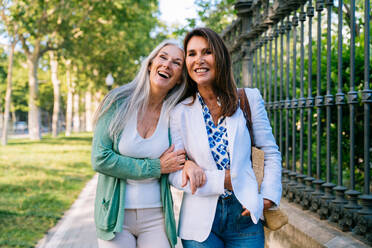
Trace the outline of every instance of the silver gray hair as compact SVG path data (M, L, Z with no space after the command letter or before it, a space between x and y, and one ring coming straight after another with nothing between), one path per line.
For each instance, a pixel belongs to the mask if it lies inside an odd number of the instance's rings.
M142 63L139 71L133 80L129 83L114 89L108 93L100 104L94 116L94 125L96 125L97 121L109 110L112 105L120 101L120 105L116 107L116 111L109 125L109 134L112 139L118 138L119 135L124 128L129 117L137 111L144 113L148 104L150 95L150 86L149 71L148 69L153 60L164 46L173 45L183 49L178 45L177 41L169 40L165 40L156 47ZM184 65L181 78L181 82L176 84L168 93L164 100L163 105L166 114L169 114L170 110L176 105L185 89L185 67Z

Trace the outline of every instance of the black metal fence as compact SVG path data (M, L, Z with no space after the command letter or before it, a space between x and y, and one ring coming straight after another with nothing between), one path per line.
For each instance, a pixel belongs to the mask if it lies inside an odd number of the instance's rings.
M371 152L371 114L370 109L372 104L370 45L370 0L358 1L357 7L354 0L345 1L321 0L314 1L300 0L248 0L235 2L238 17L222 34L231 51L235 78L238 85L259 88L264 98L275 136L283 156L283 195L289 200L301 205L304 210L309 210L317 213L321 219L328 219L345 232L350 231L367 243L372 245L372 235Z

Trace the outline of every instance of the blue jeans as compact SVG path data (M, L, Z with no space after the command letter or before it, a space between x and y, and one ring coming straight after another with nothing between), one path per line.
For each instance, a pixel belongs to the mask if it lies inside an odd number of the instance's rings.
M264 232L261 219L257 224L253 223L250 216L242 216L243 209L242 206L233 193L232 195L226 198L219 197L215 216L211 232L206 240L202 242L198 242L193 240L182 240L182 244L184 248L247 248L245 247L254 248L264 248Z

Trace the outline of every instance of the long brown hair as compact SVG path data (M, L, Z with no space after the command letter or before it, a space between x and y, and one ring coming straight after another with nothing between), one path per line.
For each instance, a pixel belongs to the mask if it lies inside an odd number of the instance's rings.
M232 116L235 112L237 108L238 104L237 88L234 80L232 71L231 58L228 50L221 37L217 33L212 30L208 28L195 28L187 34L184 40L184 49L187 57L187 47L188 43L193 36L197 36L202 37L206 39L211 50L214 55L216 68L216 77L215 82L211 85L215 95L218 97L221 104L221 114L224 116ZM193 95L193 100L194 102L197 90L197 85L195 81L187 74L186 79L186 87L185 92L181 100Z

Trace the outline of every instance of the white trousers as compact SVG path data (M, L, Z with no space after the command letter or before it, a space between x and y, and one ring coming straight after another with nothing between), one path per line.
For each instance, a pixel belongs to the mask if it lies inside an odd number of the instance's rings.
M171 248L165 231L164 215L163 217L162 207L158 208L136 209L126 209L124 217L123 232L117 233L114 239L107 241L98 239L98 244L99 248L167 248Z

